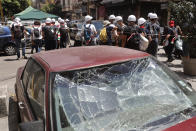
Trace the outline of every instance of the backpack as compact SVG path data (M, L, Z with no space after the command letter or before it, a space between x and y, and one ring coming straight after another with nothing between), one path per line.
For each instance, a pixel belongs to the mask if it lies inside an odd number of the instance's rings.
M108 39L107 35L106 28L105 26L100 32L100 33L99 37L101 41L105 43L105 41L106 43Z
M91 28L91 23L88 28L87 26L86 28L86 25L84 25L84 38L87 42L88 41L91 39L91 31L92 33L90 26Z
M38 38L40 36L40 32L38 28L34 28L34 36Z
M45 38L49 40L53 40L55 37L55 33L52 27L46 27L44 32L45 34Z

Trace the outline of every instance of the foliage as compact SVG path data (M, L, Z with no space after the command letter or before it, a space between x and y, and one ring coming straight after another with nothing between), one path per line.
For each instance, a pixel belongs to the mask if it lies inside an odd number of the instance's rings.
M196 58L196 21L196 1L194 0L182 0L179 2L169 2L169 7L171 11L171 19L173 19L174 20L176 24L180 25L180 26L182 29L184 35L185 35L184 39L184 43L188 44L186 45L187 49L184 50L187 50L188 48L188 55L193 58Z
M30 4L30 0L2 0L2 4L4 16L9 18L13 16L13 15L22 11L27 8Z
M58 16L63 17L63 14L61 5L58 3L50 3L46 5L41 9L41 10L45 12L53 14Z

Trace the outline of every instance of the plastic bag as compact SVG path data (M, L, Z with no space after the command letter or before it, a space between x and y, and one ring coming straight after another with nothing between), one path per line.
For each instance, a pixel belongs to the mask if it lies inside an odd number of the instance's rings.
M144 37L144 36L140 34L140 40L139 49L142 51L146 51L146 50L148 47L149 43L148 39Z

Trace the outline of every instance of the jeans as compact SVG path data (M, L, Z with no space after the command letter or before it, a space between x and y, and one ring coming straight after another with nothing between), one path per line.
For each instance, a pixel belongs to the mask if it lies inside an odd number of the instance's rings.
M22 55L25 56L25 52L26 44L25 42L21 42L21 39L15 39L16 49L17 57L20 58L20 45L22 45Z

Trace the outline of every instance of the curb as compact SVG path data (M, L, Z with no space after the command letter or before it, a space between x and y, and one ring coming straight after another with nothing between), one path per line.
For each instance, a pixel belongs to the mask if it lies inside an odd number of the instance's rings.
M0 96L0 118L3 117L7 116L8 115L7 108L7 85L3 85L5 86L0 86L0 91L1 89Z

